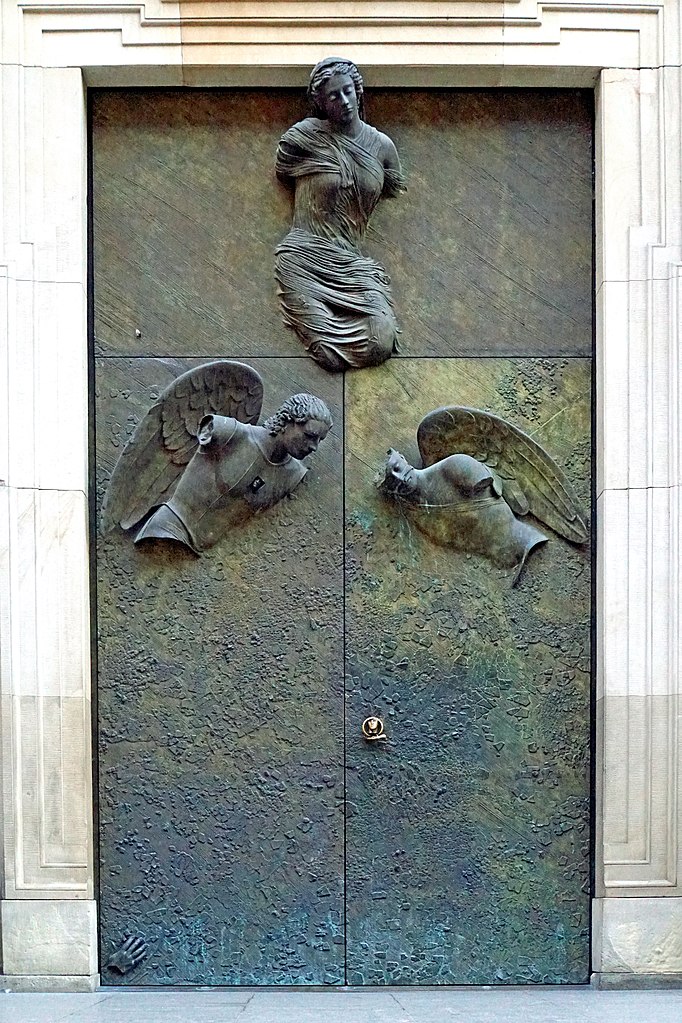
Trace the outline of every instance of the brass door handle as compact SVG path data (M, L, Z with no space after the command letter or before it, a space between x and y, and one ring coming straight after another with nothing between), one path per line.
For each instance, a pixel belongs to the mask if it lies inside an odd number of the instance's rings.
M384 724L382 720L375 716L370 716L364 720L361 727L363 736L367 741L385 740L387 737L384 730Z

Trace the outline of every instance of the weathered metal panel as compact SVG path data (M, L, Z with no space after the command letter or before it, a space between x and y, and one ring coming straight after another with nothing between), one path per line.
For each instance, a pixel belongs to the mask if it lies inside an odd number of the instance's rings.
M573 545L545 529L550 541L531 553L518 583L482 556L436 546L380 495L375 485L389 447L397 447L416 465L415 427L429 410L451 402L492 411L531 434L567 473L587 514L590 507L590 362L586 360L394 360L373 373L352 375L346 384L347 862L348 981L353 984L401 984L584 983L589 977L590 753L590 545ZM366 742L360 724L372 714L385 723L386 741Z
M407 177L408 193L382 203L374 214L364 249L390 273L403 355L591 355L592 328L592 94L565 90L369 90L367 120L393 138ZM290 195L274 176L275 149L281 134L308 111L303 90L96 91L93 95L95 316L96 351L101 354L247 357L303 354L299 340L281 321L274 277L274 250L291 225Z
M184 548L134 547L132 535L118 529L97 538L100 896L102 979L105 984L342 984L344 976L343 895L343 724L341 379L332 379L307 359L253 361L266 383L264 411L269 414L294 391L312 391L328 402L336 424L310 463L310 472L291 497L237 529L200 559ZM97 366L98 507L114 463L134 425L173 378L194 364L191 360L101 359ZM124 975L106 964L127 935L140 936L147 943L148 957Z
M273 175L274 150L281 133L307 112L300 90L96 92L93 97L95 322L98 500L127 435L164 386L195 362L218 357L246 359L266 380L266 413L297 389L317 393L331 405L337 425L311 462L312 474L290 499L231 534L202 558L135 548L120 531L97 539L98 580L102 973L106 984L342 983L344 979L343 874L348 870L348 983L575 983L587 979L589 840L589 554L556 538L531 555L518 586L481 556L436 547L380 498L373 483L390 445L416 460L414 433L423 413L449 402L487 408L530 432L559 461L589 508L589 360L592 343L592 98L586 92L369 90L368 120L394 138L408 178L407 194L376 209L365 249L391 273L402 351L381 369L332 379L310 361L280 319L273 270L274 249L290 225L290 197ZM343 771L342 398L345 389L350 417L346 455L348 851L344 862ZM105 966L128 934L146 939L148 956L126 975ZM388 741L366 743L360 725L372 713L385 719ZM453 354L518 358L452 359Z

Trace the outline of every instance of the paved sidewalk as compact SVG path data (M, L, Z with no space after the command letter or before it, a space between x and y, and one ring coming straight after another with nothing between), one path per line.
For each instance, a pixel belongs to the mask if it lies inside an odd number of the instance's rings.
M280 991L244 989L205 991L163 991L105 990L90 994L0 994L0 1023L153 1023L457 1023L600 1023L682 1023L682 991L599 991L588 988L545 988L420 990L400 988L373 990Z

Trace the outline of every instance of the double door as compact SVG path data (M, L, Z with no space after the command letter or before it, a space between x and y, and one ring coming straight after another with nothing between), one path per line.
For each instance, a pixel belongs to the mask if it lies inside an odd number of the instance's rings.
M586 511L590 502L591 327L577 300L563 319L576 322L574 347L558 336L561 301L517 297L507 351L499 337L482 353L464 336L484 337L485 300L470 295L471 316L452 308L463 339L459 350L438 341L449 314L439 270L425 275L426 300L410 283L414 244L387 256L406 333L403 354L376 369L335 377L300 354L261 292L260 269L236 289L218 330L213 225L201 160L212 160L216 110L229 110L231 95L187 100L178 131L177 94L132 101L105 93L95 101L93 141L95 158L95 433L99 508L112 468L132 428L176 375L214 357L240 358L257 369L265 381L265 416L292 393L308 391L327 401L335 426L309 461L310 472L291 497L236 529L200 558L175 545L133 545L131 533L96 534L101 973L104 984L315 985L582 983L589 977L590 800L590 551L554 536L532 554L519 581L479 554L437 545L376 488L390 447L419 465L415 430L426 412L450 404L487 409L529 432L567 472ZM569 291L589 238L557 243ZM274 128L253 113L253 136L281 131L295 118L287 106ZM414 137L389 93L382 128L394 110L393 137ZM463 143L469 160L485 118L470 115ZM232 144L249 169L244 123L233 117ZM275 234L286 218L284 199L267 206ZM379 718L386 738L375 741L362 732L367 718ZM544 133L570 175L555 126ZM213 188L225 187L236 207L241 185L224 177ZM546 330L536 333L536 302L546 306ZM564 115L564 148L578 130ZM497 266L506 264L504 214ZM439 93L431 101L441 117L446 99ZM197 176L193 193L184 187L189 169ZM156 186L154 218L144 213ZM430 143L436 155L444 144L441 132Z
M454 393L463 404L499 408L531 380L538 396L535 413L524 425L545 430L556 458L569 464L588 500L589 364L582 360L401 360L342 382L303 360L256 360L274 406L292 389L313 391L333 409L335 426L310 463L310 473L291 498L236 530L200 558L177 546L136 547L120 530L100 538L98 559L99 651L100 882L103 976L108 984L378 984L580 982L587 977L589 829L589 554L555 537L531 556L519 582L480 556L436 546L374 484L389 446L412 451L419 418ZM120 447L119 426L141 415L159 388L191 363L108 359L100 369L98 430L104 479ZM126 974L106 965L128 934L146 942L145 960ZM369 716L381 719L386 739L366 739L361 726Z

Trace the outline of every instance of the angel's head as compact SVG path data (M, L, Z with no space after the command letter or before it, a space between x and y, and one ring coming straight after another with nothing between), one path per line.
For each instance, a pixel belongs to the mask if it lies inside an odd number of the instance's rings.
M400 452L389 448L384 469L384 474L377 479L377 487L383 494L396 498L408 498L415 490L417 485L415 469Z
M333 423L330 411L326 403L316 396L301 392L287 399L274 415L263 423L263 428L273 437L277 438L285 452L295 458L301 459L314 452L332 427Z

